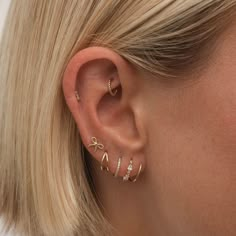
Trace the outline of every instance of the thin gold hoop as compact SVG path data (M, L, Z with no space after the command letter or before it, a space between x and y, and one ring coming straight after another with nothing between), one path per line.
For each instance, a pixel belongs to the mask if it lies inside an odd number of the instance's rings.
M115 91L112 91L111 84L111 79L109 79L108 84L108 90L111 95L111 96L115 96L117 92L117 88Z
M128 180L130 176L130 174L133 168L133 161L131 158L129 164L127 168L127 172L125 176L123 177L123 181L128 181Z
M133 179L129 178L130 181L132 182L136 182L141 172L142 168L142 164L140 164L138 172L135 178Z
M115 179L117 177L120 169L121 163L121 157L119 157L117 166L116 171L114 175Z
M107 152L104 152L101 162L101 171L106 170L108 173L109 169L108 165L109 161L108 154ZM104 163L104 159L106 161L106 165L104 165L103 161Z

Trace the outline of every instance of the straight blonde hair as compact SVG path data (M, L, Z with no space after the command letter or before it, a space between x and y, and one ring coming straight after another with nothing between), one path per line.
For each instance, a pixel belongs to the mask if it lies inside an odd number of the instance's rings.
M208 55L218 35L225 28L235 11L236 0L116 0L55 0L12 0L0 50L0 203L0 214L4 219L6 232L12 226L18 234L27 235L115 235L113 230L96 198L86 166L86 162L81 154L81 148L79 131L65 102L61 86L64 71L69 61L77 51L90 46L101 46L110 48L137 67L158 77L175 78L181 78L181 73L186 71L203 58Z

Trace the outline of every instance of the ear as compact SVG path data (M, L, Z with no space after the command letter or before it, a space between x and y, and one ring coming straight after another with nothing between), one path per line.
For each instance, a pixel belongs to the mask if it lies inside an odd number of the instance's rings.
M65 71L63 81L63 90L66 102L74 118L81 135L82 142L89 152L97 161L101 162L104 153L107 152L109 159L107 164L110 171L114 174L117 170L118 160L121 156L121 163L118 176L124 176L127 172L127 168L132 158L133 166L130 176L135 178L142 163L142 172L145 166L144 148L146 141L145 129L142 108L139 104L141 98L139 93L142 89L138 79L138 74L136 69L129 63L115 52L107 48L99 47L89 47L78 52L69 62ZM75 95L75 91L77 91L80 99ZM110 81L111 93L109 91L109 79Z

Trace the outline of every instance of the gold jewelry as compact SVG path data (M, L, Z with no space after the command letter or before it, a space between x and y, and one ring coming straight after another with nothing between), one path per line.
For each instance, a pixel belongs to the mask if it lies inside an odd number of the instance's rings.
M73 92L75 93L76 98L78 102L80 101L80 97L78 93L78 91Z
M131 159L127 169L127 173L126 174L123 178L123 181L127 181L129 178L131 172L133 168L133 160Z
M116 171L114 175L115 179L117 177L120 169L121 163L121 157L119 157L117 166Z
M98 148L99 150L100 148L100 150L104 148L104 145L98 142L97 138L96 137L92 137L92 139L91 137L92 143L88 145L88 147L93 146L94 146L94 151L96 152Z
M117 88L113 93L111 86L111 79L109 79L108 84L108 90L111 95L111 96L115 96L117 92Z
M129 178L130 181L132 182L136 182L141 172L142 168L142 164L140 164L138 172L135 178L133 179Z
M108 172L109 171L108 162L109 162L108 153L105 151L102 158L101 163L101 169L102 171L105 170ZM106 165L103 164L104 160L106 161Z

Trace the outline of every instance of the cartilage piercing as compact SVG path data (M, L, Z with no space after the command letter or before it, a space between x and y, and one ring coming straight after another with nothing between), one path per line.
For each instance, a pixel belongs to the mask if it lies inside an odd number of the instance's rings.
M112 91L111 84L111 79L109 79L108 84L108 90L111 95L111 96L115 96L117 92L117 88L115 91Z

